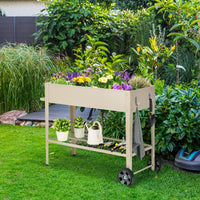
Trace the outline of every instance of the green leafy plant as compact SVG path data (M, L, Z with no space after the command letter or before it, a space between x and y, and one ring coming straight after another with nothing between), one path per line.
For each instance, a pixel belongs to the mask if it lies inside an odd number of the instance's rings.
M125 113L121 112L107 111L103 118L103 135L107 137L116 138L120 138L121 140L124 136L125 138Z
M59 118L55 120L54 119L54 123L53 127L56 131L61 132L66 132L71 130L71 125L70 120L69 120L65 118L61 119L63 118Z
M75 118L74 123L71 124L76 128L83 128L85 123L84 119L82 117L79 117Z
M181 148L186 148L190 151L197 149L199 149L200 145L200 136L199 132L200 126L200 95L199 91L200 87L200 81L195 81L197 82L193 82L188 86L184 86L182 85L173 87L169 87L164 90L163 94L156 97L156 147L158 152L168 156L169 157L173 157L177 152Z
M164 1L156 0L156 1L155 5L151 8L155 8L160 10L157 12L163 13L164 17L167 13L168 15L169 21L172 25L171 29L169 30L173 31L167 36L174 36L175 41L176 40L183 39L189 40L187 41L191 42L198 51L200 51L200 43L199 45L200 38L200 34L199 30L200 26L200 20L198 16L200 11L200 7L199 2L198 0L184 1L180 0L172 1Z
M108 52L109 54L109 51L107 47L109 45L104 42L100 41L97 41L93 38L88 35L87 36L88 38L86 50L84 50L81 48L74 50L76 52L75 55L76 56L75 63L78 68L82 70L85 69L89 68L96 72L102 71L112 73L114 73L115 67L119 65L121 65L122 66L124 62L124 59L122 59L123 55L118 55L115 53L111 54L113 55L109 57Z
M42 12L37 24L40 28L38 32L34 34L36 41L42 40L43 44L55 52L66 55L73 56L73 49L77 49L81 44L81 48L85 49L85 45L87 37L85 35L87 34L92 35L96 35L97 38L106 37L109 35L109 31L107 31L108 27L105 27L104 22L106 18L105 11L101 6L91 4L87 1L82 1L76 0L72 1L66 0L60 1L52 1L46 4L46 8ZM46 13L48 13L48 17L46 17Z
M43 103L39 100L44 95L44 81L50 77L55 69L55 67L45 48L38 48L30 46L23 44L16 45L12 44L3 45L0 49L0 98L1 108L0 113L16 109L23 109L29 112L36 111L42 108Z
M138 65L141 75L148 78L151 80L157 79L157 72L159 67L172 55L174 50L175 50L175 45L170 48L170 49L165 46L167 45L161 44L163 43L157 44L157 39L156 41L157 36L153 37L155 38L149 38L150 46L151 47L147 46L142 47L139 43L137 49L132 48L134 49L133 50L138 56Z

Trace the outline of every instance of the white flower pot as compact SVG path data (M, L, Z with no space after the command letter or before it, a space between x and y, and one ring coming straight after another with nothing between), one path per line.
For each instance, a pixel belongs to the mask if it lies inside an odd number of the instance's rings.
M75 137L78 138L84 138L84 128L74 128Z
M56 131L57 136L57 140L60 141L67 141L68 139L68 137L69 131L65 132L62 132Z

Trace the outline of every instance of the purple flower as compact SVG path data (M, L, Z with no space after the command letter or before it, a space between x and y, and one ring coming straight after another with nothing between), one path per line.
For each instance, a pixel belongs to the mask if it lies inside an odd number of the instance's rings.
M122 82L122 86L117 83L115 83L112 87L113 89L122 90L130 90L133 88L131 86Z
M117 76L119 76L123 79L121 80L128 82L130 79L130 75L132 75L128 72L117 72L113 73Z
M122 90L123 90L122 86L121 86L117 83L115 83L112 87L113 89Z
M125 90L131 90L133 88L131 86L122 82L122 88Z

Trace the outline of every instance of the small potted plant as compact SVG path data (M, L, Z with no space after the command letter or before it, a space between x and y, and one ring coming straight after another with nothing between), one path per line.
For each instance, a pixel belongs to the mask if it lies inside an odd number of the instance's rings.
M84 126L85 122L83 118L81 117L77 117L76 119L75 117L74 123L71 124L74 126L74 131L76 139L77 138L83 138L84 136Z
M54 124L53 128L57 130L56 131L58 141L66 141L68 140L68 136L69 132L71 129L71 125L70 120L69 120L65 118L61 119L62 118L57 118L59 119L54 120Z

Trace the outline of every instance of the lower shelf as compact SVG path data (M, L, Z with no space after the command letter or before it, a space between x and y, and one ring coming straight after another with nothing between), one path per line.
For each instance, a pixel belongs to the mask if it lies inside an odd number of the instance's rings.
M116 152L111 152L110 150L100 149L92 147L84 146L76 144L63 142L57 141L56 137L54 138L52 138L48 139L48 143L52 143L61 145L70 147L82 149L91 151L103 153L108 154L124 157L126 157L126 153L122 154L124 153ZM144 144L145 148L145 151L151 150L152 148L152 146L148 144ZM133 152L132 156L136 156L135 152L134 154Z

